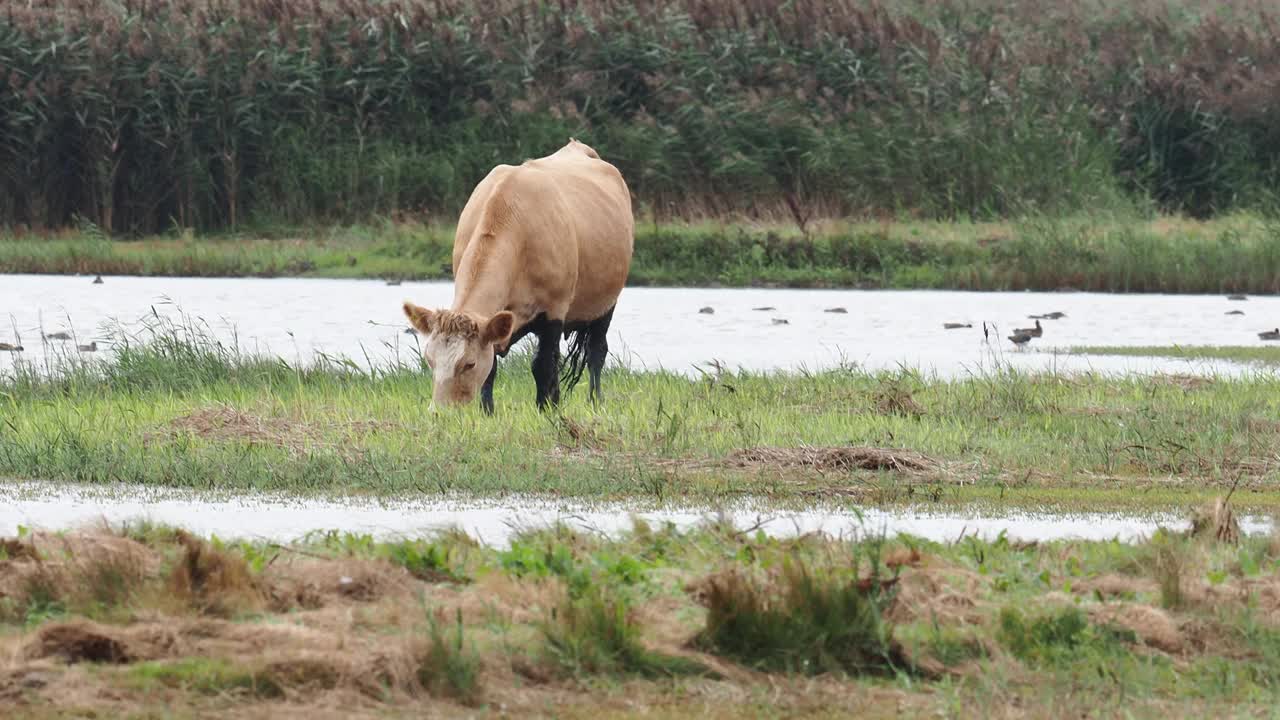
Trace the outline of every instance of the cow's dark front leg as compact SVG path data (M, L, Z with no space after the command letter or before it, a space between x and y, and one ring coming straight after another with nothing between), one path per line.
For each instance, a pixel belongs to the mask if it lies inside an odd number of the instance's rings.
M538 346L532 365L532 369L537 389L537 403L539 410L545 410L548 404L558 405L560 397L559 376L559 352L560 342L563 335L563 320L546 320L537 329Z
M481 405L484 412L488 415L493 415L494 411L493 388L496 378L498 368L499 356L495 353L492 367L481 389Z

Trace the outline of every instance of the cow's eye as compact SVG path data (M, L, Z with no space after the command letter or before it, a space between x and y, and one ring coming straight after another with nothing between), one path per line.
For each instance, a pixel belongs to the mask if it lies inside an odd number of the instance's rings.
M474 362L466 363L461 371L465 372L469 371L475 367L476 363Z

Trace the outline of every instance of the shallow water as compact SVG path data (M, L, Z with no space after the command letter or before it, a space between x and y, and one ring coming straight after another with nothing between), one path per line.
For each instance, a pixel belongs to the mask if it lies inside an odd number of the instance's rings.
M1221 296L1003 292L628 288L622 294L609 339L615 359L635 367L693 372L691 366L718 360L729 366L758 370L830 367L848 361L870 369L909 367L945 377L983 371L1000 359L1023 369L1214 373L1235 373L1256 368L1220 361L1061 355L1052 350L1077 345L1257 345L1257 332L1280 324L1280 297L1253 297L1242 303ZM71 331L84 343L106 339L104 323L112 320L133 329L152 311L175 318L180 310L205 322L219 337L236 338L243 349L269 352L291 361L311 361L317 351L377 364L415 357L416 338L405 334L400 305L405 298L427 306L448 306L453 295L451 282L408 282L396 287L369 280L108 277L100 286L83 276L0 275L0 342L21 341L27 358L38 363L49 354L75 353L74 343L41 340L41 332ZM1032 325L1027 314L1065 311L1067 318L1045 322L1045 335L1020 352L1005 339L1013 327ZM993 349L983 343L982 321L997 325ZM973 329L943 330L943 322L972 322ZM13 362L12 353L0 353L0 369ZM846 307L848 314L824 313L824 309ZM1235 308L1247 312L1245 316L1224 315ZM699 314L703 306L713 307L715 314ZM764 305L777 310L753 311Z
M11 481L0 483L0 537L15 535L20 527L53 530L72 529L106 521L112 524L145 519L223 538L295 540L312 531L332 529L381 537L418 536L453 526L488 544L502 547L518 529L544 527L558 521L580 529L612 535L632 527L632 518L640 517L655 525L668 521L683 529L724 515L738 528L758 527L768 535L785 537L816 530L842 537L905 533L941 542L972 534L990 540L1004 531L1010 539L1044 541L1062 539L1077 539L1134 541L1160 528L1185 529L1187 520L1177 515L1064 514L948 512L835 508L813 509L800 512L762 510L745 503L722 509L605 503L583 504L517 497L493 501L409 500L317 500L265 494L219 495L128 486L75 486ZM1270 531L1272 521L1262 518L1242 517L1242 530L1248 533Z

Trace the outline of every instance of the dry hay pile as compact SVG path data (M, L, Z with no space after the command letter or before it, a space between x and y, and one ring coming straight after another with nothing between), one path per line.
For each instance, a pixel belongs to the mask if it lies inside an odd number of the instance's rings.
M792 448L750 448L736 451L729 456L729 461L739 466L756 465L766 465L778 467L806 467L826 471L875 470L890 470L902 472L923 472L936 468L936 462L924 455L911 451L863 446L831 447L816 447L803 446Z
M160 429L146 434L143 440L150 441L157 438L169 440L184 436L223 442L237 441L278 447L294 454L304 454L310 449L323 449L346 453L353 452L347 442L335 441L330 437L336 432L347 440L384 428L386 424L373 421L352 421L336 424L319 425L311 422L299 422L279 417L262 417L222 404L216 404L173 419Z

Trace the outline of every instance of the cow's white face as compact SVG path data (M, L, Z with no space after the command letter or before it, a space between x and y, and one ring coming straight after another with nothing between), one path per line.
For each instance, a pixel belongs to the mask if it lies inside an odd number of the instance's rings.
M502 311L489 318L443 310L434 311L406 302L403 309L413 326L425 339L421 355L432 370L433 384L433 403L442 406L467 404L473 400L485 382L495 362L494 345L508 341L513 329L514 317L510 312Z

